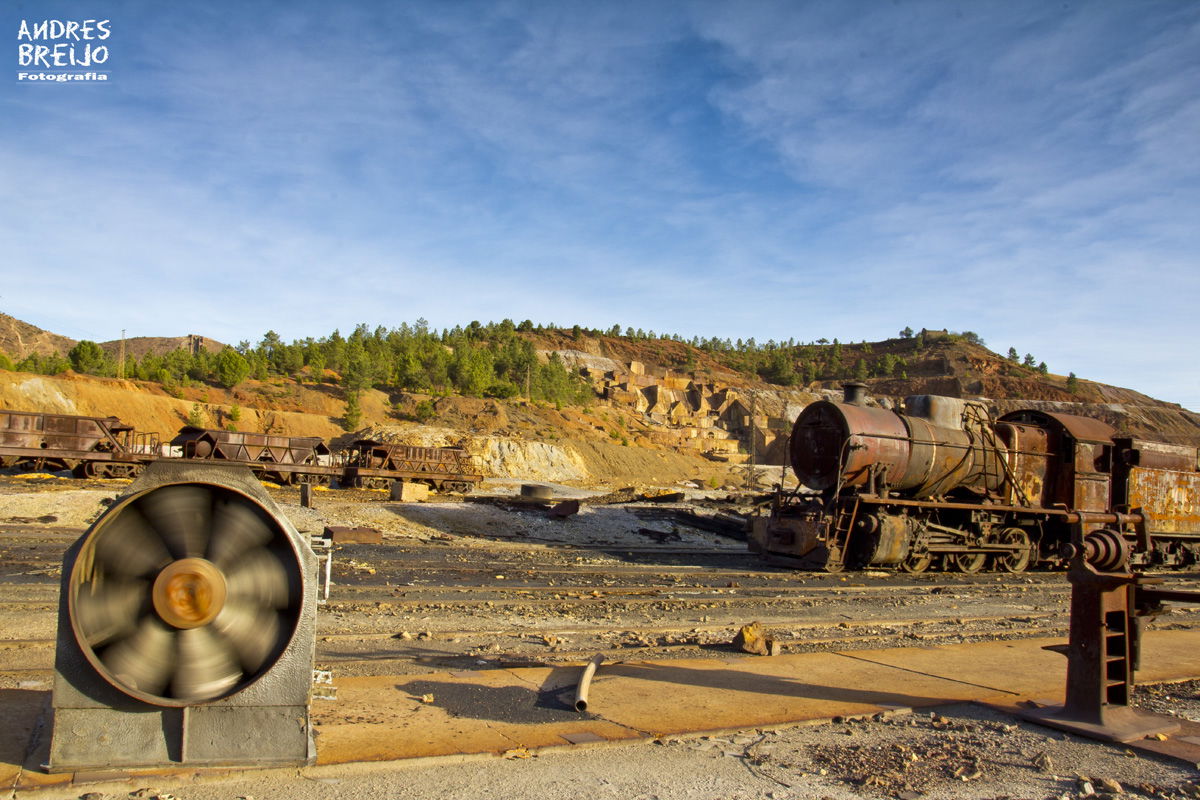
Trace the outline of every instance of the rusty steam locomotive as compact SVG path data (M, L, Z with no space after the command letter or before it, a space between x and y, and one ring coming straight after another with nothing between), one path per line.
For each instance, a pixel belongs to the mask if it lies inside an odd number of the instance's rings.
M470 456L462 447L417 447L363 439L352 442L346 449L334 453L320 437L295 437L184 426L170 442L162 443L156 433L140 432L115 417L95 417L0 410L0 467L55 471L69 470L77 477L135 477L151 462L161 458L246 463L258 478L282 484L310 484L362 488L386 488L394 481L422 482L440 491L468 492L483 478Z
M803 490L776 494L770 515L753 518L749 546L774 563L835 572L866 567L921 572L936 564L969 574L990 568L1016 573L1038 564L1055 565L1074 525L1120 527L1152 544L1142 555L1151 566L1187 566L1200 562L1200 465L1197 448L1118 437L1107 423L1079 416L1031 409L1015 411L993 420L982 403L926 394L905 399L905 414L866 405L864 384L846 384L843 402L820 401L807 406L793 425L789 459ZM1133 531L1126 515L1136 512L1139 530Z

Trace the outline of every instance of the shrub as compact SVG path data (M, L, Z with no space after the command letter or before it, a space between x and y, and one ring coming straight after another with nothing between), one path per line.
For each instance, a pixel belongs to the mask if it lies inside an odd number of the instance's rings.
M435 418L437 414L435 407L432 401L428 400L423 400L416 404L413 414L413 418L420 423L425 423Z
M200 403L196 402L192 406L187 416L186 421L189 426L200 428L205 428L205 412Z

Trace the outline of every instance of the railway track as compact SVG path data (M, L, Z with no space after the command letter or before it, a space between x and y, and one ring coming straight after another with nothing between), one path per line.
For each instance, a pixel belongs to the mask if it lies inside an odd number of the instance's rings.
M382 546L346 545L336 551L331 597L318 613L317 662L341 675L399 674L448 669L474 669L535 664L577 663L601 652L613 659L664 659L701 656L738 657L729 642L740 626L757 620L775 634L787 652L921 646L965 641L1065 635L1069 586L1062 574L991 575L868 573L833 575L769 569L737 547L635 546L626 541L560 542L460 536L434 541L403 540ZM61 557L77 532L28 526L0 527L0 689L47 681L52 669ZM1164 616L1158 624L1200 626L1200 612L1185 611ZM1200 576L1174 573L1161 576L1168 587L1195 588Z

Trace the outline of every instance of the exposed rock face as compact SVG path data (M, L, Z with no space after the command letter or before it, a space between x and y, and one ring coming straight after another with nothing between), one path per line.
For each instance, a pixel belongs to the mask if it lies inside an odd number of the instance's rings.
M429 447L465 446L487 477L523 479L554 482L581 481L589 479L589 472L582 458L573 449L559 445L504 436L463 436L462 432L447 428L412 424L400 426L376 426L356 432L351 438L369 438L381 441Z
M551 482L580 481L588 478L588 471L579 455L570 449L551 444L501 437L482 437L473 441L470 450L485 467L485 474L493 477L526 478Z
M75 403L62 390L60 382L47 377L33 376L13 384L13 390L21 396L26 402L25 408L39 409L48 413L77 414L81 413L77 408Z

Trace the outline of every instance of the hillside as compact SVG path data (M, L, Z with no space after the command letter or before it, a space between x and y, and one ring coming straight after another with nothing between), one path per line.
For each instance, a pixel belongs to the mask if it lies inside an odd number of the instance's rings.
M31 354L44 355L57 354L65 354L76 344L75 340L54 334L0 312L0 352L6 354L15 362L20 360Z
M133 337L125 340L126 354L128 358L142 359L148 354L161 356L176 350L185 350L193 353L201 349L214 353L218 352L226 346L222 343L200 335L189 335L176 337ZM115 340L99 343L109 356L115 358L119 357L121 341Z
M0 351L16 362L32 354L45 355L57 354L64 356L77 344L76 340L49 332L0 312ZM175 350L194 351L201 348L214 353L219 351L226 345L215 340L199 335L169 337L151 337L141 336L126 338L125 343L127 357L140 359L149 354L161 356ZM120 339L98 343L111 357L116 358L120 352L121 344Z
M822 397L837 398L846 379L863 380L878 402L895 404L907 394L934 394L985 399L998 413L1029 405L1102 419L1125 434L1200 446L1200 416L1132 390L1059 375L992 353L973 336L932 330L879 342L752 343L608 333L473 323L452 347L431 333L367 332L364 325L347 339L306 340L303 351L274 339L243 353L255 372L228 390L204 375L223 344L200 336L127 338L125 351L130 359L156 359L156 371L136 371L143 381L65 374L0 373L0 405L15 409L118 416L141 429L171 434L192 417L209 426L344 439L366 436L431 445L464 443L484 458L492 475L574 481L731 480L752 457L759 464L782 464L791 423L804 406ZM434 356L442 360L444 381L455 380L470 353L527 353L540 380L571 380L576 388L560 389L556 399L526 398L531 373L524 366L496 384L503 394L483 398L449 385L436 392L406 389L386 382L399 366L373 367L362 358L387 358L388 346L402 347L395 364L418 370ZM64 347L72 342L9 317L1 320L8 341ZM328 361L320 349L327 342L341 348L360 347L358 361ZM424 342L425 363L403 348L412 341ZM111 376L117 343L104 343ZM339 368L361 376L358 391ZM183 371L165 375L164 366Z

